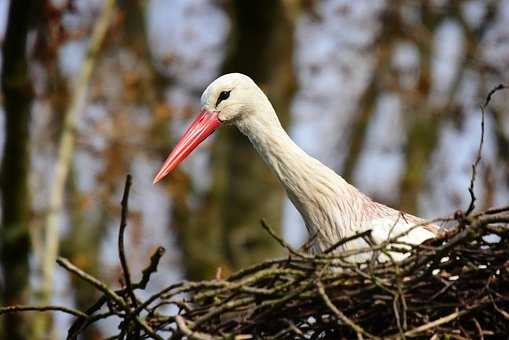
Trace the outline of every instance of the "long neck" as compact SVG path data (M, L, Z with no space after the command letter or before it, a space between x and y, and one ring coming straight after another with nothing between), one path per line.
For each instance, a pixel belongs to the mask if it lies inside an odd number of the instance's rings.
M250 140L257 151L272 170L284 187L293 203L301 213L308 224L316 224L309 220L316 218L316 211L324 209L324 204L333 204L344 217L353 217L360 211L359 206L363 204L367 198L333 171L307 154L294 143L282 127L269 101L258 106L259 112L253 113L250 118L236 125Z
M293 183L300 177L299 172L307 168L317 161L308 155L299 147L293 142L281 125L271 104L267 101L263 101L257 105L257 110L237 124L240 131L247 136L256 150L279 179L286 189L290 189L299 183Z

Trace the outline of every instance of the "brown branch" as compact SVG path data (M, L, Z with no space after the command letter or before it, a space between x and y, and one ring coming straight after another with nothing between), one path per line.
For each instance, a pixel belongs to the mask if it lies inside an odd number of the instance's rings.
M138 289L145 289L147 285L150 280L152 274L156 272L160 261L165 252L165 248L160 246L159 246L150 258L150 262L148 266L144 269L142 271L142 277L139 282L134 285L133 284L133 288Z
M104 283L87 273L72 264L68 259L61 257L57 258L57 263L63 268L79 277L81 279L89 283L97 289L102 292L107 296L119 306L125 308L129 310L123 299L116 293Z
M367 332L361 327L355 323L351 320L338 309L332 302L326 293L323 285L319 279L316 283L319 293L324 302L331 311L335 314L338 319L356 331L356 332L373 339L379 339L379 337L373 335Z
M130 297L132 305L136 308L137 306L137 299L133 291L129 269L126 259L125 253L124 242L124 238L125 230L127 225L128 211L128 202L130 190L132 183L132 177L128 174L126 178L123 195L121 202L121 217L119 229L118 245L119 257L121 265L126 288L127 292Z
M215 338L211 336L211 335L194 332L187 326L186 322L182 316L178 315L175 318L177 324L179 329L183 334L188 336L192 339L201 340L211 340Z
M480 105L481 115L481 133L478 151L474 162L472 165L472 172L469 186L468 191L470 195L470 202L464 216L468 216L475 208L475 204L476 198L474 191L474 187L477 174L477 167L481 160L482 156L482 150L484 142L485 128L485 111L490 102L493 95L498 91L504 89L508 89L504 84L499 84L490 91L487 96L484 103Z
M359 238L363 238L368 236L371 235L372 230L370 229L365 231L364 231L342 239L331 246L324 251L322 252L325 254L329 254L342 245L351 241Z
M4 314L20 312L37 312L58 311L80 317L86 317L87 315L79 310L67 307L62 306L48 305L42 306L20 305L16 305L14 306L0 307L0 315Z
M268 234L278 242L282 247L287 249L290 253L296 256L303 258L307 257L307 255L295 249L284 241L282 238L277 235L267 223L264 219L260 219L262 220L260 222L264 230L266 230Z
M119 295L105 284L92 276L73 265L70 261L64 258L60 257L56 260L58 264L70 272L76 275L83 280L89 283L95 287L102 292L110 299L122 309L131 317L131 311L129 307ZM138 325L152 338L155 339L162 340L162 338L154 332L154 330L138 317L134 314L133 318Z
M416 336L424 332L435 328L439 326L450 322L454 320L467 313L467 311L461 311L459 312L455 312L448 315L415 328L411 330L404 333L404 335L409 337Z
M77 318L68 331L67 339L75 339L83 329L87 326L89 322L96 321L90 316L99 310L107 301L107 295L102 295L94 304L85 311L86 315L87 316L83 317ZM145 289L150 279L152 274L156 272L161 258L164 255L165 251L164 247L158 247L155 251L150 258L150 262L148 266L142 271L142 277L139 282L132 285L132 289ZM125 293L125 288L120 290L117 290L114 292L121 296ZM135 310L135 314L137 314L137 310Z

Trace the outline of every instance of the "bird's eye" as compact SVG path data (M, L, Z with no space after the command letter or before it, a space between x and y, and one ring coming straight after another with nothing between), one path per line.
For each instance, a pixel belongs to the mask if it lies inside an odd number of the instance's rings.
M218 106L220 102L229 98L230 94L231 91L222 91L219 96L216 103L216 107Z

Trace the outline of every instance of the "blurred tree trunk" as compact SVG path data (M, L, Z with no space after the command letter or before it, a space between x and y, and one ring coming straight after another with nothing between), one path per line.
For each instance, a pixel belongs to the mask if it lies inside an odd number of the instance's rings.
M30 248L29 229L28 231L30 202L28 187L29 157L29 130L30 114L33 95L27 67L26 41L29 28L33 15L34 2L29 0L17 0L10 2L6 35L3 48L2 85L4 104L6 115L5 132L6 136L2 166L1 180L2 198L2 228L1 263L3 268L4 285L2 294L3 304L10 305L27 303L29 271L28 259ZM14 340L28 338L26 316L21 314L8 314L3 317L3 338Z
M204 199L204 203L199 211L192 213L197 217L185 227L185 232L181 234L184 264L189 278L193 279L210 278L217 267L221 266L227 272L276 254L279 249L275 242L262 231L259 222L261 218L266 218L279 231L281 219L283 192L273 175L253 149L248 139L233 128L225 128L219 132L212 151L213 167L213 187ZM287 1L266 0L254 2L250 1L234 0L227 5L232 22L229 47L222 73L239 72L249 75L268 95L284 125L288 122L288 108L295 85L292 62L293 46L293 26L295 11ZM182 221L187 214L181 209L176 219Z

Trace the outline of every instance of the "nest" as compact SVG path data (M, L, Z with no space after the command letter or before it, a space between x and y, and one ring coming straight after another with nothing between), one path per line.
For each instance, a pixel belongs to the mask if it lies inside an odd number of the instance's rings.
M233 338L238 339L286 339L393 338L445 336L458 339L494 337L506 337L509 330L509 207L468 217L458 212L455 217L456 226L439 238L410 248L395 239L364 249L338 254L329 253L310 255L289 247L265 225L266 230L290 253L287 258L267 261L240 271L225 279L196 282L183 282L172 285L144 301L134 298L134 291L145 287L162 254L161 248L152 256L151 265L145 270L142 281L115 292L116 299L107 290L99 302L77 319L68 336L72 339L87 326L105 317L116 315L121 317L119 338L178 338L185 337L199 339ZM403 262L378 262L381 252L390 257L389 248L393 252L399 250L411 253ZM347 262L348 257L363 252L372 253L371 261L360 263ZM166 315L163 307L174 304L179 310L177 315ZM339 242L337 246L368 235L369 231ZM108 305L108 312L98 315L99 307ZM70 269L73 265L60 259L61 264Z
M67 270L92 285L103 294L86 312L62 306L13 306L1 308L0 313L34 310L42 311L55 310L75 315L76 319L68 333L68 339L74 339L89 326L114 316L119 318L117 339L175 339L179 338L208 339L273 339L408 338L412 337L437 339L443 336L456 339L481 338L506 338L509 330L509 207L489 210L476 215L456 213L454 217L443 221L454 222L455 226L439 238L414 247L394 239L363 249L335 254L332 248L321 254L311 255L292 248L277 236L264 224L265 229L288 251L288 257L264 262L236 273L225 279L195 282L186 281L171 285L145 300L138 299L135 292L145 289L165 251L161 247L154 253L139 282L131 282L123 244L127 213L127 200L130 184L129 177L124 195L119 238L119 256L123 271L123 288L114 290L101 281L84 272L62 257L57 262ZM392 253L399 250L410 254L405 260L378 262L381 253L390 259L389 248ZM347 257L369 251L372 260L363 263L350 263ZM341 241L335 247L360 238L369 238L369 230ZM177 306L178 312L169 315L167 305Z
M397 247L405 246L395 240L366 249L337 255L319 254L311 256L292 249L286 245L290 256L284 259L268 261L241 271L224 280L196 282L183 282L169 287L146 302L148 313L145 320L154 330L203 339L220 338L234 336L238 338L307 338L314 339L335 338L397 338L447 335L451 338L481 338L489 336L505 337L509 332L509 230L509 216L506 209L490 210L470 218L458 214L456 227L440 238L411 248L409 257L401 262L388 261L379 264L377 255L391 247L392 252ZM368 251L373 252L372 261L354 265L345 260L348 255ZM163 316L157 311L165 304L176 304L180 310L178 316Z

